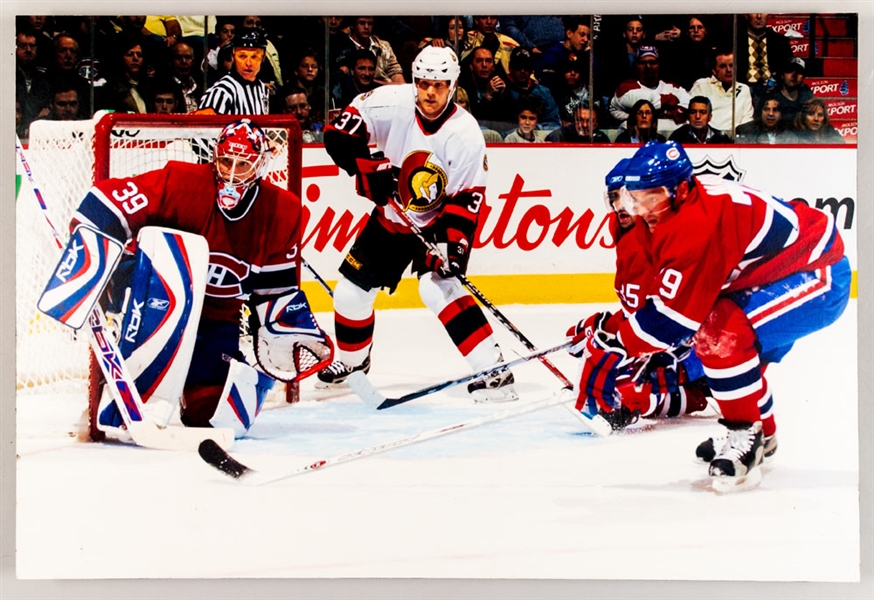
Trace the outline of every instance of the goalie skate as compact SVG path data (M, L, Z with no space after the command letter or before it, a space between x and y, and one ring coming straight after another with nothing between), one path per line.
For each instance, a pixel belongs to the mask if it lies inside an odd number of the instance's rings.
M761 464L763 459L762 422L751 423L731 422L720 419L720 423L725 425L728 429L726 442L710 463L709 472L712 479L713 490L718 493L726 493L750 489L758 485L762 479Z
M476 402L506 402L515 401L519 399L518 395L514 388L514 377L511 371L504 370L476 380L468 385L468 391Z
M361 365L352 367L341 361L337 360L332 363L327 367L318 372L315 387L317 389L334 389L343 387L347 387L346 380L352 373L360 371L366 374L369 372L371 361L369 353Z

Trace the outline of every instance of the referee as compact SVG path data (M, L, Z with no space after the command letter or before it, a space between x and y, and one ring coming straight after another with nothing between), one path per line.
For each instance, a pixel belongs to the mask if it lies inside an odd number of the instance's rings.
M269 113L269 94L265 83L257 79L265 54L266 40L262 31L251 28L233 39L233 65L229 73L222 77L206 91L200 100L197 113L204 114L262 115Z

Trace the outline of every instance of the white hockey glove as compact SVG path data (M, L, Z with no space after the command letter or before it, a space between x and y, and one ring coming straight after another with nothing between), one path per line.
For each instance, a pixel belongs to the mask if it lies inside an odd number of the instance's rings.
M298 381L317 372L332 363L333 357L333 344L330 338L318 325L303 291L297 290L286 295L259 303L254 306L253 317L257 319L251 328L255 335L254 344L255 353L258 363L265 372L276 379L287 382Z

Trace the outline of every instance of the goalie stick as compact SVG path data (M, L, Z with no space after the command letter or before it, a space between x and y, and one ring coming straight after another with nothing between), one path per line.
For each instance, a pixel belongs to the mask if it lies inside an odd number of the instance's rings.
M564 389L554 394L510 409L432 430L416 434L327 458L285 471L271 472L255 470L241 463L212 441L207 440L200 444L199 454L204 461L228 476L247 485L259 486L280 481L347 462L375 455L395 449L518 416L574 400L572 391Z
M482 293L479 289L475 287L465 275L456 273L454 275L483 306L531 352L537 352L537 347L496 308ZM403 210L395 198L391 198L389 202L398 215L430 251L436 255L444 264L448 264L446 258L436 243L426 239L422 231ZM569 411L582 423L588 428L599 435L609 435L612 430L604 418L597 414L591 414L578 411L574 408L568 407ZM546 356L542 355L537 358L552 374L556 376L565 388L573 388L573 384Z
M348 386L369 406L375 406L377 410L385 409L453 387L494 373L566 348L572 344L569 340L562 344L505 362L497 364L473 374L435 384L397 398L387 398L376 390L364 374L360 371L352 373L347 379Z
M192 429L180 427L168 427L162 428L145 416L143 403L118 347L108 330L105 315L99 307L95 305L88 318L90 344L113 398L117 405L131 439L139 446L156 449L177 450L194 450L206 439L220 448L229 448L235 439L231 429ZM55 227L44 199L34 179L19 140L16 135L16 151L46 221L59 248L64 248L59 230Z

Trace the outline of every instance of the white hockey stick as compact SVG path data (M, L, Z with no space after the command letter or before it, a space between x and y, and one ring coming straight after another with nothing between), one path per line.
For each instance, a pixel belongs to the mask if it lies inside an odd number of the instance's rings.
M108 331L105 316L99 306L95 306L88 318L88 327L91 332L90 343L114 401L115 401L130 436L137 445L155 449L178 450L194 450L205 440L211 440L217 447L229 448L235 440L231 429L200 429L177 427L161 428L145 415L143 402L135 386L117 345ZM20 140L16 139L16 149L30 184L59 248L63 249L60 233L51 220L48 208L34 180L28 163L21 147Z
M239 462L213 442L208 440L200 444L199 453L204 461L228 476L247 485L259 486L280 481L347 462L359 459L466 430L525 414L574 400L576 395L570 390L564 389L548 397L526 403L507 410L440 428L412 435L320 460L285 471L272 472L255 470Z

